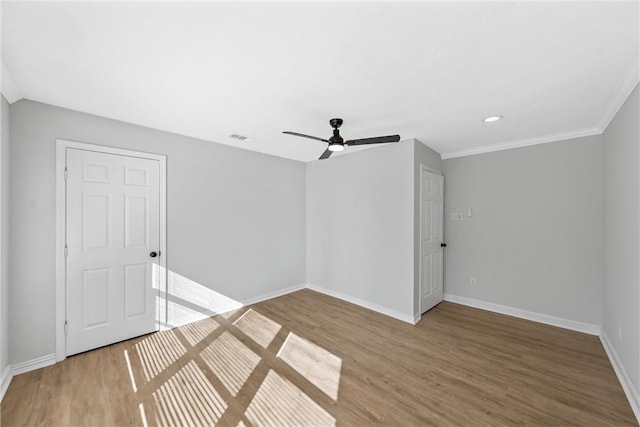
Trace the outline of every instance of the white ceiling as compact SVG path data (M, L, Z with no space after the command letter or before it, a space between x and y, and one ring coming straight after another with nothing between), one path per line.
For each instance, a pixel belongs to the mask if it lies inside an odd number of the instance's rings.
M23 98L301 161L315 160L324 150L322 143L281 134L285 129L327 138L332 133L327 121L334 116L345 119L341 134L348 139L399 133L403 139L416 138L443 154L450 156L601 131L637 80L638 44L638 2L526 2L389 2L297 3L181 2L47 3L2 2L2 58ZM481 119L493 115L504 115L504 120L486 125ZM227 137L235 132L252 138L244 143Z

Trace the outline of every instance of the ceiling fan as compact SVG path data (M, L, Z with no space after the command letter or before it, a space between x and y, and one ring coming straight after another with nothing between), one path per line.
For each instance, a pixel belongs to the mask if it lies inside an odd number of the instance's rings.
M343 123L343 120L339 118L332 118L329 122L333 130L333 136L328 139L324 139L295 132L285 131L282 133L297 136L307 138L328 143L328 147L319 158L320 160L329 158L334 151L342 151L345 146L351 146L375 144L396 142L400 141L400 135L394 135L368 138L351 140L346 141L340 136L339 129Z

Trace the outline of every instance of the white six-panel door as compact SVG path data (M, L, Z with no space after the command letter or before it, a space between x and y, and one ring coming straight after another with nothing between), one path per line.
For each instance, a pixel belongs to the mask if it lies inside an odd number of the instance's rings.
M420 249L420 274L421 312L424 313L439 303L443 300L443 249L441 245L443 241L443 176L430 172L421 166L421 200Z
M66 267L67 329L66 354L71 355L151 332L157 330L156 300L159 290L152 273L153 262L159 260L150 253L159 251L160 226L159 221L159 162L154 160L68 148L66 152L66 234L67 250Z

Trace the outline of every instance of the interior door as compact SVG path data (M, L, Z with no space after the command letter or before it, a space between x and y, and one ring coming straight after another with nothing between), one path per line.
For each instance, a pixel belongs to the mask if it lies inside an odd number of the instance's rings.
M67 148L66 153L66 266L67 329L66 354L71 355L148 333L157 330L156 301L159 291L156 278L152 274L152 265L158 258L160 230L159 225L159 162L155 160Z
M421 313L425 312L432 308L443 300L443 246L443 190L443 176L430 172L421 165L421 185L420 266Z

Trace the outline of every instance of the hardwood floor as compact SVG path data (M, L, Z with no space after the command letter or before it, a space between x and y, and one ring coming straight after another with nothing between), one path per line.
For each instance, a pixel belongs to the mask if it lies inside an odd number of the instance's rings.
M466 426L489 425L638 425L597 336L592 336L444 302L426 314L416 327L307 289L172 330L141 337L68 358L61 363L14 377L0 408L2 426L25 425L226 425L233 426L274 425L402 426L445 425Z

